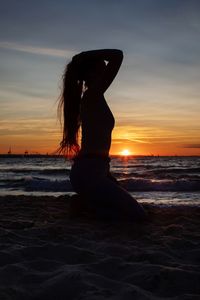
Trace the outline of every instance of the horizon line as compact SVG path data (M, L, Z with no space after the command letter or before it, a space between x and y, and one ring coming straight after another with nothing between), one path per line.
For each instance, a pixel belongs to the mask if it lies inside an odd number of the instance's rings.
M200 157L200 155L181 155L175 154L171 155L147 154L131 154L127 155L117 154L111 154L108 156L113 157L118 156L126 158L131 157ZM50 156L65 157L65 155L61 154L45 153L47 154L41 153L10 153L12 154L4 153L0 153L0 156L5 156L9 157L16 156L26 156L24 157L33 156ZM71 155L68 157L72 157L75 155Z

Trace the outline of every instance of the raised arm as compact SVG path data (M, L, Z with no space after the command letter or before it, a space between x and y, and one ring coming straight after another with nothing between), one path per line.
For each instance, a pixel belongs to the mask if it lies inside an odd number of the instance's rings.
M113 49L103 49L101 50L94 50L81 53L77 55L72 59L76 59L76 61L83 62L96 61L100 60L108 62L107 63L103 72L104 73L99 73L98 70L96 75L93 80L92 85L89 87L93 89L97 92L98 91L104 93L106 90L110 85L116 76L118 72L122 62L123 58L123 53L121 50Z

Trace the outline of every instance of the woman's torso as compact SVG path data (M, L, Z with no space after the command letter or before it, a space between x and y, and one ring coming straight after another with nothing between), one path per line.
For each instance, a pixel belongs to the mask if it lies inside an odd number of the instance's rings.
M105 156L109 156L109 151L111 144L111 136L115 121L112 112L107 104L103 94L95 95L94 97L89 93L86 92L82 98L80 118L81 116L82 137L80 154L95 154Z

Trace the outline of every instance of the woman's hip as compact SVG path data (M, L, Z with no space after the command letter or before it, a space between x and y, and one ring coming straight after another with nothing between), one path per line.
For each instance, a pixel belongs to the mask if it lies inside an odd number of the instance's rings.
M76 159L73 164L70 173L70 180L72 185L75 190L75 191L86 190L93 187L97 185L101 177L102 178L107 177L110 171L110 168L109 161L104 160L97 158L82 158L80 159Z

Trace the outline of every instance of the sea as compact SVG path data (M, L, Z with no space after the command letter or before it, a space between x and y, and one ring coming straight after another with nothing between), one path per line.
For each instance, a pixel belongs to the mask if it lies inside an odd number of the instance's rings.
M141 203L145 202L157 205L189 205L200 206L200 157L192 157L168 156L164 157L150 156L111 156L110 166L112 175L116 177L120 184L126 189ZM74 193L73 189L70 183L69 176L72 161L59 156L27 155L0 155L0 196L11 195L29 195L37 197L40 196L51 196L70 195Z

